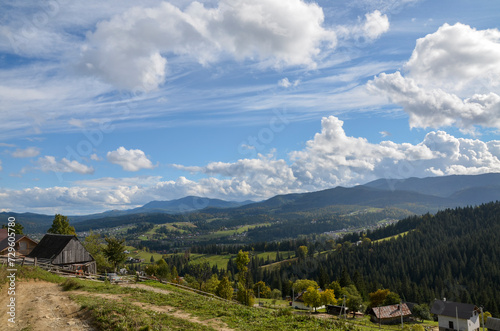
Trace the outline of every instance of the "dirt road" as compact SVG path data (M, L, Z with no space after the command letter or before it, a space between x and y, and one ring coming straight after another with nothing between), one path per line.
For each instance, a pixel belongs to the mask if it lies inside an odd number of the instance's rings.
M31 281L16 283L15 308L15 323L9 323L9 309L7 305L10 299L6 285L0 293L0 330L28 330L32 331L63 330L67 331L93 330L88 314L81 310L79 305L69 298L69 294L75 294L100 297L110 300L122 301L131 294L116 294L92 293L81 291L64 292L58 284L40 281ZM227 325L218 319L203 320L176 308L168 306L157 306L136 302L132 302L143 309L150 310L160 313L165 313L177 318L188 320L195 323L207 326L219 331L232 331ZM132 284L127 286L165 294L171 293L168 291L140 284Z
M61 287L57 284L39 281L31 281L29 282L19 282L16 284L15 307L15 325L7 320L11 317L8 315L9 309L6 305L9 303L10 297L5 286L0 294L0 323L2 330L20 330L27 328L34 331L38 330L42 331L51 330L67 330L71 331L82 330L93 330L88 319L80 309L80 306L71 300L68 293L61 290Z

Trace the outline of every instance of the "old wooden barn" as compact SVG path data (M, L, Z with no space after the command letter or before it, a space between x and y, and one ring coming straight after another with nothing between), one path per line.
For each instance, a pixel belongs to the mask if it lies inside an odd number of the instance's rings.
M72 235L46 234L38 244L27 257L36 258L39 263L49 263L68 270L79 271L86 273L95 274L97 269L95 260L78 239L76 236Z

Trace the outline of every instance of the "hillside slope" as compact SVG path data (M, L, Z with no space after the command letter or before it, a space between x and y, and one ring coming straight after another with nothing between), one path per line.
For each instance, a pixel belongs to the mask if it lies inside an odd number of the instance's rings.
M435 298L445 297L452 300L482 305L496 316L500 315L500 244L500 201L479 206L444 210L434 215L415 216L401 221L392 227L410 232L396 240L392 239L368 246L350 247L345 246L336 252L319 258L293 264L281 270L284 274L319 280L319 275L326 272L330 281L342 278L342 269L348 272L360 291L371 292L380 287L388 288L398 293L409 302L430 302ZM377 230L367 236L377 237Z

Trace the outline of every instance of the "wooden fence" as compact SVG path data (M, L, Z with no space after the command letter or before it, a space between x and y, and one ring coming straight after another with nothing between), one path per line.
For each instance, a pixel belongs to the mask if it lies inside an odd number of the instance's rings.
M85 273L80 271L71 270L69 265L67 266L60 266L51 264L49 259L41 259L25 257L11 258L4 256L0 256L0 264L9 266L13 263L14 265L29 266L35 266L50 272L62 275L72 275L78 277L94 279L98 276L94 274Z
M23 266L25 265L38 267L53 273L65 276L78 277L97 280L98 275L85 273L68 269L69 265L67 268L55 265L50 263L50 260L25 257L9 258L6 256L0 256L0 264L5 265L12 263ZM138 276L140 281L153 280L165 284L171 285L187 291L194 292L212 299L234 304L239 304L238 302L231 300L227 300L223 298L219 297L212 293L206 292L183 285L175 283L167 282L167 281L151 277ZM113 283L119 283L123 281L113 281Z

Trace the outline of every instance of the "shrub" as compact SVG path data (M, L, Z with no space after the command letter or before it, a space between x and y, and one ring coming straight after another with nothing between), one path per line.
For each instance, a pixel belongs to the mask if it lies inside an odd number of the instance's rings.
M65 280L61 285L64 291L67 291L79 289L83 287L83 285L81 284L76 280L72 278L69 278Z

